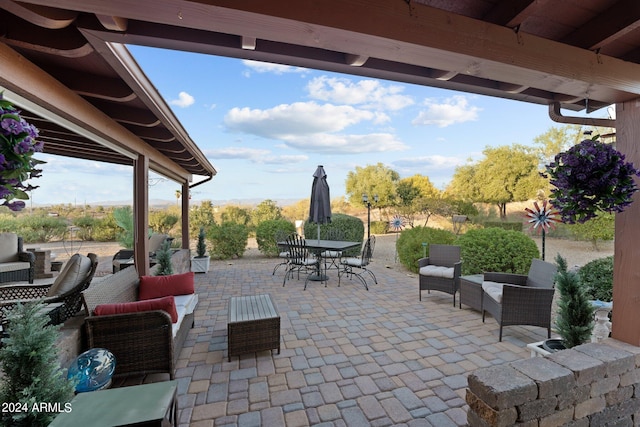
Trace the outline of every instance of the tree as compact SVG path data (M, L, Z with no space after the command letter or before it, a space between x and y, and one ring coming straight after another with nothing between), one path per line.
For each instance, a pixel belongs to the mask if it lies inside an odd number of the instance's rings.
M176 201L176 205L179 205L179 201L182 194L181 190L176 190L175 193Z
M230 222L246 226L249 224L250 218L250 213L249 209L244 208L237 206L227 206L224 210L221 215L221 222Z
M210 200L204 200L197 206L192 207L190 211L189 217L190 235L194 236L198 234L199 230L203 227L207 230L211 225L215 224L214 207Z
M381 208L395 205L396 187L400 178L397 172L385 166L380 162L375 165L369 165L365 167L356 167L356 170L348 172L346 182L346 193L349 203L355 206L365 207L366 206L362 201L362 195L367 193L369 200L373 200L373 196L377 194L379 200L376 207Z
M581 138L581 127L577 125L566 125L561 127L552 127L546 132L534 138L534 143L540 146L538 150L540 158L541 164L547 164L552 161L555 155L569 148L579 142Z
M256 208L251 211L251 222L254 229L262 222L268 220L276 220L282 218L282 208L280 208L274 200L266 199L257 205Z
M461 198L475 201L489 203L497 205L502 219L506 218L506 207L509 202L524 201L534 198L538 190L547 186L546 180L539 175L539 160L537 155L531 148L516 144L511 146L487 147L483 152L485 158L476 164L463 166L456 169L449 190Z

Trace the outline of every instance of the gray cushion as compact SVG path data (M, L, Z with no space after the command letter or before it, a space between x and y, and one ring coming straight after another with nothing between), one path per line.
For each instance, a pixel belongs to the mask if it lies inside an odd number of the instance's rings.
M489 281L483 281L482 288L484 292L498 303L501 303L504 283L501 283Z
M74 254L67 262L58 276L48 291L47 296L55 296L63 294L71 290L80 284L85 279L91 268L91 261L88 257L78 254Z
M433 265L426 265L428 266L421 267L419 271L420 275L427 276L445 278L454 278L454 267L449 267Z

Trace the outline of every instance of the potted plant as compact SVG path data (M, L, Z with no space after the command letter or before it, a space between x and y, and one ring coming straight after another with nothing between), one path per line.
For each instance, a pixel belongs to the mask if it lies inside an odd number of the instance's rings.
M589 300L584 288L581 284L578 274L572 271L568 271L566 260L558 254L556 257L556 262L558 266L558 272L556 276L556 287L559 293L558 309L556 323L556 327L561 340L548 340L542 345L549 351L555 351L562 348L570 348L590 341L592 331L594 324L594 307Z
M606 144L597 140L599 136L585 140L567 150L556 155L553 162L545 166L546 172L541 174L546 178L550 178L550 183L555 187L551 191L550 202L560 213L563 222L570 223L583 223L595 217L598 212L622 212L632 201L633 193L638 190L634 180L634 176L640 176L639 172L634 168L633 164L625 161L625 156L613 148L612 144Z
M0 383L0 401L5 405L0 413L0 425L25 426L47 425L56 417L59 412L72 410L70 402L74 395L75 383L66 379L59 364L56 343L59 327L48 325L49 317L43 312L44 304L37 302L18 305L8 316L7 337L3 338L0 350L0 365L2 372L2 379Z
M196 248L196 256L191 259L191 270L195 273L204 273L208 272L210 264L210 256L206 255L205 232L204 227L200 227Z
M173 269L171 259L172 253L170 240L165 240L161 247L156 252L156 256L158 267L156 273L157 276L173 275Z

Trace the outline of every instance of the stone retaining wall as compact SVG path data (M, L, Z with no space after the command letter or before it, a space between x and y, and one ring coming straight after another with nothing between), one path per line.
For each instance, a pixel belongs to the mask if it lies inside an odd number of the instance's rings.
M468 424L473 427L521 425L535 427L568 426L640 426L640 348L608 338L602 343L589 343L542 357L536 357L507 364L479 369L469 376L466 400L469 405Z

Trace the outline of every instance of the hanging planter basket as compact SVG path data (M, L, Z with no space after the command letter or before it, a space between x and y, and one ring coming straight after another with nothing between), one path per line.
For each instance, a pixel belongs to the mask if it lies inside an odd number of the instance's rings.
M638 189L633 176L640 176L639 171L635 169L632 163L625 161L625 156L619 152L611 145L598 141L597 136L593 139L585 140L567 150L556 155L554 161L544 167L546 172L541 174L546 178L550 178L550 183L555 187L551 191L550 203L559 211L562 221L568 223L583 223L593 218L600 212L621 212L632 203L632 196Z

